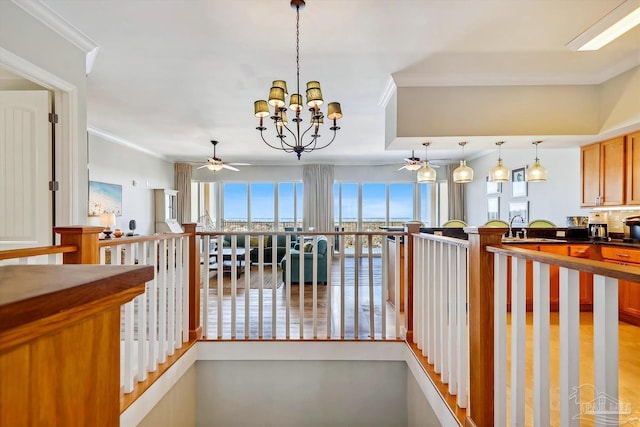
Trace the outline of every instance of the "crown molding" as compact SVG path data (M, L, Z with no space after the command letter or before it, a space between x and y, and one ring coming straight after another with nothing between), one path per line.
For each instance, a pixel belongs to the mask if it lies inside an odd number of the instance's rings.
M111 142L133 149L146 154L160 159L168 162L173 163L173 161L162 155L154 152L108 132L98 128L90 126L87 126L87 132L92 135L97 136Z
M95 42L40 0L10 0L15 4L29 14L71 43L83 51L86 55L86 74L90 74L92 70L99 48L96 42Z

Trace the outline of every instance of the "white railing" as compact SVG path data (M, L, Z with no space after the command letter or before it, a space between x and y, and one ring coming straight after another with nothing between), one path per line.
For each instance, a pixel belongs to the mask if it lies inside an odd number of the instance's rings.
M125 394L134 390L134 383L146 380L148 372L155 372L159 364L165 363L167 359L188 340L188 272L189 266L188 237L178 234L166 234L152 237L122 240L116 239L100 241L100 264L123 265L154 265L154 279L146 283L145 293L137 297L122 307L121 352L121 380Z
M356 254L360 245L372 245L372 240L378 236L385 238L395 234L368 232L355 233L347 232L319 233L313 232L283 232L255 232L201 232L201 301L203 334L205 339L371 339L396 339L400 337L401 321L400 306L392 307L388 300L387 263L397 261L388 259L386 247L378 254L369 253L358 256L344 254L345 240L355 241ZM311 244L309 253L299 253L294 244L307 241ZM323 259L319 251L319 242L326 238L326 253ZM299 278L308 278L304 287L292 279L292 274ZM223 266L221 275L218 248L223 248ZM297 257L297 271L291 272L292 259ZM278 253L278 236L284 244ZM400 239L396 239L399 250ZM281 268L283 260L286 269Z
M422 233L413 237L414 246L413 279L413 319L414 341L436 373L440 375L441 383L447 384L449 394L456 396L456 402L459 408L467 408L469 375L468 361L469 353L468 320L468 241Z
M624 268L605 263L518 249L487 248L494 253L494 413L496 425L528 425L541 426L555 425L578 426L584 419L599 425L618 425L627 403L619 401L618 380L619 376L618 355L618 280ZM581 355L580 288L580 271L594 272L593 289L593 365L593 378L580 378ZM559 348L553 348L554 338L550 318L550 265L559 265ZM527 261L532 261L533 271L533 346L528 351L526 346L527 323L526 291L527 287ZM533 388L527 389L527 352L532 350L533 368ZM593 395L592 407L586 408L580 398L581 389L588 387L589 398ZM510 321L506 303L509 278L511 289L511 306ZM559 353L559 365L555 370L550 355ZM533 406L527 402L525 393L532 393ZM559 402L559 414L553 409L550 402ZM511 370L507 371L507 360L510 360ZM510 263L511 277L506 274Z

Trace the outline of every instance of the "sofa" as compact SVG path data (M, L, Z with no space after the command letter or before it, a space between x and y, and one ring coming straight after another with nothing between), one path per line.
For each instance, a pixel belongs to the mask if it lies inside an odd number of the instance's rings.
M250 242L251 250L248 258L250 259L251 263L258 263L259 259L259 239L262 238L264 243L263 250L263 262L267 264L271 263L273 250L272 245L273 235L259 235L257 236L250 236ZM276 246L276 259L279 260L286 255L286 235L277 235ZM245 248L245 235L239 235L236 237L237 241L237 248ZM224 235L223 247L231 247L232 235ZM291 236L291 242L292 246L297 241L297 237Z
M300 283L300 277L299 273L301 253L304 261L304 283L313 283L313 240L307 240L302 248L298 245L290 251L291 274L291 283ZM327 284L327 268L328 256L327 252L328 244L326 236L319 236L317 242L317 282ZM282 270L282 280L286 283L287 267L287 260L285 256L280 263Z

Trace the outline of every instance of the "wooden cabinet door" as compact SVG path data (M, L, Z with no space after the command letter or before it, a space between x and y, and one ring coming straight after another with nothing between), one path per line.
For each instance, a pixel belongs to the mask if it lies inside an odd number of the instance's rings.
M626 160L627 164L626 195L626 204L631 205L640 205L640 132L637 132L626 137Z
M581 147L581 206L586 207L596 206L600 193L600 144L598 143Z
M558 311L559 305L559 266L551 265L549 270L550 278L550 305L552 311ZM567 256L569 252L567 245L541 245L538 250L542 252L552 253Z
M625 138L622 136L606 141L600 143L600 155L601 205L621 205L625 203L625 180L626 176L625 172L626 168L625 159Z
M620 316L621 320L631 323L635 325L640 325L640 283L632 282L623 280L619 280L619 302ZM629 263L625 265L636 267L640 267L640 264L633 264Z
M592 307L593 299L593 274L588 272L580 271L580 301L581 309L588 310ZM591 258L591 245L571 245L569 248L569 256L580 258L589 259Z

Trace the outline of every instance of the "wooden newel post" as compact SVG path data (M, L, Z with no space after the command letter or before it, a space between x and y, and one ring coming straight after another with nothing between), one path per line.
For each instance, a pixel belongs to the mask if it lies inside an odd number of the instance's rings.
M420 223L406 223L405 228L406 236L404 236L405 240L405 270L406 278L405 276L404 299L405 324L406 328L405 338L409 343L413 342L413 281L414 277L413 273L414 263L414 244L412 234L416 234L420 232Z
M470 412L466 419L465 426L494 426L494 254L485 250L485 246L499 246L506 229L495 227L467 227L463 230L468 234L469 244L469 326L470 382L469 386Z
M99 238L99 233L103 231L104 227L92 226L65 226L63 227L54 227L54 231L61 236L60 245L76 245L79 249L75 252L63 253L63 264L99 264L99 248L98 244Z
M189 319L189 339L192 340L202 338L202 326L200 322L200 250L198 243L198 239L196 235L196 223L186 223L182 225L186 233L189 234L189 241L188 245L189 255Z

